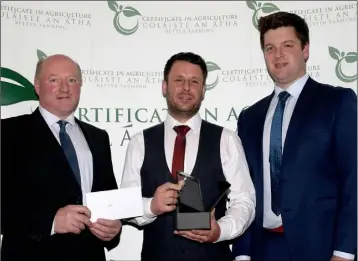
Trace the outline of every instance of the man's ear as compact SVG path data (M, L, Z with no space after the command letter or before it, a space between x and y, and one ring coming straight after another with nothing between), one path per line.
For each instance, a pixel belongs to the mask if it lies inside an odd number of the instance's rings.
M39 92L40 86L39 80L35 79L34 82L34 86L36 94L39 96Z
M201 100L203 101L205 97L206 89L206 84L204 84L202 92L202 95Z
M303 54L305 62L307 62L309 58L309 43L307 43L303 48Z
M164 98L166 98L167 92L167 83L164 79L162 82L162 94Z

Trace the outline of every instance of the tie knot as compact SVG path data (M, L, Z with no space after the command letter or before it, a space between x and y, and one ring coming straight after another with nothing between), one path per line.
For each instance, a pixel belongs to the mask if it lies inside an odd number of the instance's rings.
M64 120L60 120L56 123L58 123L60 127L60 132L64 132L65 131L65 127L68 122Z
M186 125L181 125L179 126L175 126L174 129L179 135L184 136L185 136L190 129L190 127Z
M279 100L283 102L287 102L286 101L290 95L287 91L285 91L281 92L278 96Z

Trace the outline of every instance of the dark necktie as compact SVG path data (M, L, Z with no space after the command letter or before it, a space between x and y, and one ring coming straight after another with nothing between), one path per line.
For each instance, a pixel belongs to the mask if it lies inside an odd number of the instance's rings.
M190 129L190 127L185 125L180 125L182 126L175 126L174 129L177 133L174 148L172 164L172 175L175 180L177 180L177 172L180 171L184 171L184 159L186 142L186 138L185 136Z
M288 92L284 91L278 95L278 103L276 107L272 121L270 136L270 149L269 156L271 179L271 204L272 210L277 216L280 215L280 172L282 156L282 123L286 100L290 95Z
M77 181L81 186L81 180L79 167L75 149L67 132L65 127L68 122L67 121L60 120L58 123L60 127L59 138L60 136L60 142L64 152L73 172Z

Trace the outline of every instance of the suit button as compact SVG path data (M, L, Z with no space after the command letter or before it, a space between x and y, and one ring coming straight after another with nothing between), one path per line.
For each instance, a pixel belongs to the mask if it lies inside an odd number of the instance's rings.
M288 213L292 210L288 208L284 208L283 211L284 213Z

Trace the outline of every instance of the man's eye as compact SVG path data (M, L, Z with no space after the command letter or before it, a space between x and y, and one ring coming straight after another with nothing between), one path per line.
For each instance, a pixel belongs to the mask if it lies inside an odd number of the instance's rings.
M72 78L68 80L70 83L77 83L78 82L77 79L73 78Z

